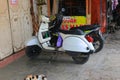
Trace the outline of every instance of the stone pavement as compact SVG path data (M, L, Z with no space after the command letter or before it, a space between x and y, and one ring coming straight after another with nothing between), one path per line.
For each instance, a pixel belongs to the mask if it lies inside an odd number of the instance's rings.
M41 55L37 58L33 60L30 60L26 55L21 58L17 60L5 67L0 69L0 80L23 80L26 75L31 74L44 74L47 76L48 80L120 80L120 31L115 32L117 33L111 34L109 35L105 42L105 44L103 50L98 53L94 54L91 55L89 60L86 64L82 65L76 64L72 61L71 57L70 57L66 55L58 55L58 58L50 63L48 63L49 57L50 56L48 52L48 55Z

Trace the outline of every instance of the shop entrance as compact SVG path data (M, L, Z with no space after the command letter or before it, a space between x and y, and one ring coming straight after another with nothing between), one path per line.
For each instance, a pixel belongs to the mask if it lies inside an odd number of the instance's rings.
M86 0L60 0L59 5L59 10L60 12L63 8L64 9L64 13L63 11L64 16L86 16Z
M59 0L59 7L58 11L59 13L62 12L64 16L63 21L61 28L65 30L68 30L72 27L78 27L78 26L90 24L90 21L87 19L90 19L90 14L89 16L91 9L90 10L91 6L91 4L90 6L91 0ZM88 7L89 5L89 9Z

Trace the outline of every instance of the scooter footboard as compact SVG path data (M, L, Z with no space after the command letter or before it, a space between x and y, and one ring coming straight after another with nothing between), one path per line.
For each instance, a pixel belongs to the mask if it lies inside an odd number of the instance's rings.
M82 41L82 39L78 37L71 36L66 38L65 38L63 42L63 49L67 51L81 52L88 53L90 50L88 46L84 41L83 39Z

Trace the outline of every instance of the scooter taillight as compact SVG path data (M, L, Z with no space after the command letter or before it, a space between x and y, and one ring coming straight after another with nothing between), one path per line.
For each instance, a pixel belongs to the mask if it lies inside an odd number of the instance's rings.
M93 38L91 36L87 35L86 38L89 42L93 42Z

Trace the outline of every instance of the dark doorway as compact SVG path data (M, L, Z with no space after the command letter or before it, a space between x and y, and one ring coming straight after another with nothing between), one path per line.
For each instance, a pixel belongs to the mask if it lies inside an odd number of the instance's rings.
M59 12L62 11L63 15L66 16L86 16L86 0L59 0Z
M53 0L50 0L50 12L52 15L53 7Z

